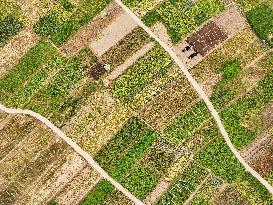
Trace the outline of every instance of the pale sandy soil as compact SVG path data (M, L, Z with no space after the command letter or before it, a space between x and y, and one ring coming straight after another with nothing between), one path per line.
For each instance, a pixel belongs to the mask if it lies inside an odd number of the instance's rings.
M164 192L166 192L169 187L171 183L165 180L166 179L161 179L161 180L157 185L153 191L148 195L144 201L144 202L146 205L150 205L154 204L157 200L158 198L159 200L160 196L162 196Z
M221 79L221 76L219 75L213 75L208 79L206 79L203 83L202 81L201 86L207 96L211 96L213 92L213 88L215 84L216 85Z
M99 57L101 56L109 49L113 46L125 36L130 33L133 29L137 27L137 23L127 14L123 13L115 19L115 21L108 26L102 31L100 35L89 44L90 49Z
M241 13L241 12L234 4L213 19L214 22L225 31L228 35L229 36L233 36L238 32L242 30L247 24L245 19Z
M29 204L38 205L49 200L51 196L62 189L67 183L71 181L78 172L81 172L87 163L84 159L83 159L75 152L68 156L67 157L67 161L56 171L52 177L44 183L43 184L39 186L39 190L36 191L31 197L28 202ZM37 198L41 199L38 202ZM39 197L36 196L38 195Z
M152 42L150 43L145 45L141 48L134 54L126 60L123 64L119 66L107 76L106 77L104 80L104 84L107 86L109 86L113 80L117 78L119 76L124 72L125 72L127 68L135 63L139 58L143 56L154 47L154 43Z
M10 68L14 66L24 54L26 54L30 48L34 47L39 38L33 31L27 28L23 30L22 30L15 36L9 41L7 45L0 49L0 78L10 70Z
M173 47L172 41L171 40L167 32L167 30L163 24L164 23L158 22L156 22L151 28L152 31L164 42L168 45L168 46Z
M114 3L110 3L100 14L93 19L90 23L83 27L70 38L60 49L62 53L68 57L70 57L74 55L81 49L88 46L89 42L91 41L101 33L105 27L106 27L110 24L122 13L122 9L116 4Z
M87 166L76 176L74 177L72 181L67 184L65 188L61 190L61 192L53 199L59 204L64 205L68 205L79 204L79 203L89 192L98 182L101 178L99 174L92 169L91 167Z

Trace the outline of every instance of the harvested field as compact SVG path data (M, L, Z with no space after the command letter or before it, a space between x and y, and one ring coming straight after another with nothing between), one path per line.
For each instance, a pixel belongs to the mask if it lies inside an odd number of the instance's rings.
M71 181L66 185L64 189L61 190L54 199L58 204L66 205L77 204L81 201L83 200L83 199L92 188L97 184L100 179L100 176L93 169L89 167L85 167L78 175L74 177L72 181Z
M230 37L234 36L234 35L242 30L246 25L246 21L241 12L235 5L233 5L229 7L228 8L213 19L214 23L224 30L227 34Z
M90 49L98 56L102 56L105 52L113 46L125 36L130 33L133 29L137 27L137 23L130 17L125 13L123 13L123 14L116 18L116 20L111 24L104 29L98 37L98 38L92 41L89 45Z
M130 57L128 58L127 59L124 63L119 66L113 71L108 75L107 76L104 80L104 84L107 86L115 79L121 75L128 67L133 65L139 58L143 56L148 52L154 47L154 43L152 42L146 45L145 45L141 48L134 54Z
M19 60L24 55L30 50L30 48L34 47L38 40L39 39L37 35L31 30L26 28L26 29L22 30L15 36L9 41L7 45L0 49L0 78L6 74Z
M262 177L267 177L273 170L273 153L272 144L265 152L256 159L252 166Z
M116 4L115 3L111 3L99 14L89 23L74 34L60 49L67 57L70 57L74 55L82 49L82 48L87 47L91 40L95 38L102 32L104 28L110 25L122 12L121 8Z
M155 129L159 131L163 130L168 124L180 114L187 109L187 107L191 105L194 101L198 99L198 97L196 93L189 83L183 78L181 77L173 83L158 96L151 101L147 106L140 111L140 116L151 126Z

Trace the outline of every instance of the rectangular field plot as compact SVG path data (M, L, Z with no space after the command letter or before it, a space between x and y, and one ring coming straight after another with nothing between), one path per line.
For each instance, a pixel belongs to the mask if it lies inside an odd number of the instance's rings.
M157 130L161 130L165 128L168 124L180 114L184 111L196 101L198 97L194 90L186 79L181 76L175 81L158 96L154 98L151 102L140 111L140 116L150 125Z

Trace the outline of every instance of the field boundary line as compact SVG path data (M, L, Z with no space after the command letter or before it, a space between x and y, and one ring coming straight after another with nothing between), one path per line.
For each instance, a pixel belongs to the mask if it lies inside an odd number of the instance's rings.
M90 164L102 177L110 182L116 189L120 191L137 205L146 205L129 192L129 191L116 181L110 176L100 167L98 163L96 163L94 159L77 144L71 139L68 137L58 128L50 121L46 118L41 115L30 110L14 109L5 107L4 105L0 104L0 110L10 114L22 114L29 115L44 123L49 128L62 139L72 148Z
M258 181L266 187L271 194L273 194L273 187L257 172L249 165L245 161L237 150L232 143L229 137L227 132L224 127L221 121L220 117L209 98L202 89L200 85L197 82L192 76L186 67L170 47L164 42L148 27L141 21L141 19L136 16L133 11L132 11L124 4L123 4L121 0L115 0L117 4L119 4L131 18L133 18L141 28L142 28L154 39L159 43L172 58L175 62L180 68L182 73L186 76L189 82L191 83L195 90L204 101L209 109L211 114L216 122L221 134L224 138L227 144L232 152L239 161L242 164L246 171L250 172Z

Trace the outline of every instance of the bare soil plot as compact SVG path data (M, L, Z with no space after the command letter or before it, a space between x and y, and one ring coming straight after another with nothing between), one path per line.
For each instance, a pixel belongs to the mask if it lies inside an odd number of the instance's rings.
M154 47L155 44L152 42L150 43L145 45L141 48L138 51L128 58L127 59L124 63L119 66L113 71L108 75L107 76L104 80L104 84L107 86L115 79L119 76L130 66L134 64L139 58L143 56Z
M15 36L9 41L7 45L0 49L0 78L8 72L19 60L23 55L27 53L27 51L34 47L39 38L38 37L33 31L27 28L23 30L22 30Z
M131 32L132 30L138 26L136 22L130 17L129 17L127 13L123 13L115 19L115 21L105 28L98 37L98 38L93 40L89 45L89 47L97 56L101 56L109 49L113 46L125 36Z
M105 27L106 27L110 24L122 13L122 9L115 3L111 3L98 15L88 24L75 33L60 49L66 56L70 57L74 55L78 52L83 48L88 46L89 42L91 41L101 33Z
M212 21L206 24L201 28L197 31L189 36L186 41L195 48L197 52L198 52L203 56L204 56L217 45L219 44L228 38L227 34L219 27Z
M93 187L97 184L100 179L100 175L91 168L87 166L76 176L74 177L72 181L67 184L64 189L61 190L54 199L58 204L67 205L76 204L80 203L83 199Z
M65 163L54 172L53 176L50 176L50 178L44 182L39 184L37 188L34 193L29 194L28 204L40 204L44 203L48 201L58 192L68 183L79 173L82 172L83 168L87 165L87 162L83 159L75 152L73 153L68 155ZM36 196L40 196L38 201Z
M234 5L233 5L229 7L228 8L213 19L214 23L224 30L227 34L229 37L233 36L240 31L247 25L246 21L238 7Z
M151 126L155 129L159 131L163 129L175 118L181 113L186 110L186 108L192 104L198 97L196 93L187 80L181 77L166 89L150 103L144 108L139 113L142 118Z
M273 170L273 150L272 145L265 152L256 159L253 165L253 168L263 177L265 177L269 175Z
M226 204L227 205L239 204L242 205L250 205L248 201L242 197L238 191L234 188L230 186L228 186L224 191L217 196L215 197L214 202L218 205Z

